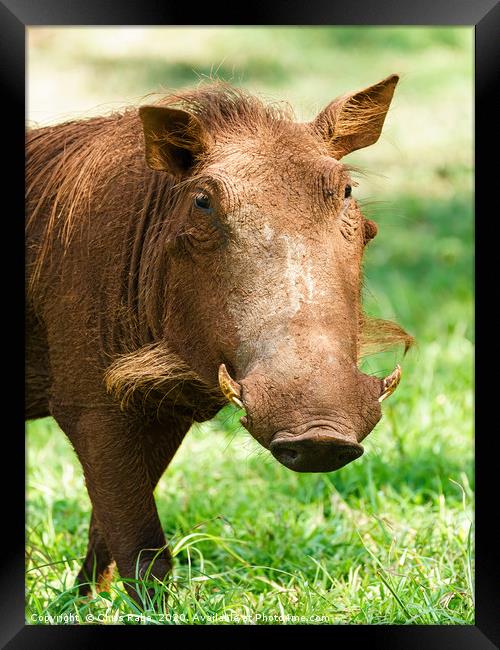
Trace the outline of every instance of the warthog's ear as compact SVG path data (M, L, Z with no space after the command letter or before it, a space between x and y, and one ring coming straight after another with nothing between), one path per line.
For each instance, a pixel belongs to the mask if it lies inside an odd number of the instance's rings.
M143 127L145 139L146 160L149 167L155 170L168 171L177 174L187 171L193 164L197 154L202 151L202 130L199 121L189 113L185 111L168 107L156 106L144 106L139 108L139 113Z
M331 155L338 160L353 151L374 144L379 138L388 109L392 99L395 87L399 79L398 75L391 75L380 82L361 91L339 97L329 104L317 117L311 124L312 128L327 141Z

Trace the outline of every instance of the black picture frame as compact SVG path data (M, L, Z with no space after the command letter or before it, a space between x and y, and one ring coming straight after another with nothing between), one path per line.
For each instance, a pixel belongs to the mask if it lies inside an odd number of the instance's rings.
M476 258L475 275L476 313L476 392L475 461L476 483L476 624L468 626L354 626L307 626L306 634L327 633L332 644L367 643L370 648L477 650L500 647L500 581L497 557L499 544L493 532L497 511L498 480L497 457L493 449L497 431L493 381L487 381L496 326L485 300L495 299L487 285L496 275L487 265L496 258L493 247L498 239L495 208L487 205L498 185L498 165L491 162L490 154L497 151L500 104L493 96L500 77L500 5L497 0L420 0L416 2L389 0L359 0L303 3L293 0L282 5L253 5L247 17L234 16L235 5L223 10L211 5L197 7L195 13L179 3L160 3L154 0L112 2L108 0L37 0L0 0L0 83L4 113L2 140L5 144L3 172L3 223L13 227L13 237L5 240L4 255L4 298L9 325L3 339L9 350L19 343L20 357L24 352L21 281L24 271L24 236L19 215L24 209L25 30L29 26L90 25L190 25L195 14L198 24L297 25L465 25L475 28L475 167ZM88 648L105 640L136 642L136 635L164 634L164 628L148 626L140 633L140 626L29 626L24 623L24 584L25 446L18 429L23 413L22 392L23 374L14 372L6 356L4 361L11 391L3 390L15 426L9 428L4 424L2 479L3 548L0 557L0 645L9 648ZM200 628L175 628L175 636L202 631L206 643L215 630L232 632L244 626L219 627L204 626ZM291 628L253 626L252 634L278 634L287 639Z

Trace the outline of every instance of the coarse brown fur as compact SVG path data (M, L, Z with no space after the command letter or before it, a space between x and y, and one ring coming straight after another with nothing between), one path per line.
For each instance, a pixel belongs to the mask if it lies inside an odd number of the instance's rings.
M360 301L362 251L378 230L348 194L349 169L337 161L346 153L377 141L398 78L391 77L370 88L335 100L312 123L296 124L289 106L267 104L224 83L212 83L168 96L152 107L42 128L27 133L27 286L26 417L54 416L71 441L82 464L93 508L88 554L77 580L89 580L94 559L100 576L114 559L123 577L132 577L140 550L165 546L152 492L192 422L210 419L226 402L216 382L219 365L224 362L241 387L249 431L283 463L298 471L335 469L363 452L359 444L380 418L380 381L361 374L355 367L361 355L401 343L407 348L412 338L397 325L363 316ZM152 575L162 579L171 567L167 550L155 559ZM141 572L155 554L142 554Z

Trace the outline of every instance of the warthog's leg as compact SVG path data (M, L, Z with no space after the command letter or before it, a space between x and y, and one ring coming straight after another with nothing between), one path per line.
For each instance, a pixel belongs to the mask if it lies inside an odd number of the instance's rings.
M112 405L107 405L91 410L72 411L67 405L63 410L53 406L52 413L74 445L84 471L87 486L96 520L104 538L110 556L115 560L121 577L135 580L137 572L140 578L148 571L148 578L152 583L155 578L163 580L171 568L170 554L167 549L159 550L165 546L165 538L162 530L153 496L153 485L159 478L159 461L148 463L144 440L144 433L138 425ZM181 438L174 433L169 448L177 447ZM139 599L135 589L131 584L125 586L132 597Z
M190 425L164 425L148 428L142 435L144 455L152 488L154 490L159 480L175 454L189 426ZM92 513L89 528L89 541L87 554L80 571L74 584L80 585L79 590L82 595L87 595L91 593L91 587L89 583L95 579L98 592L108 590L113 573L114 563L96 519L94 511Z

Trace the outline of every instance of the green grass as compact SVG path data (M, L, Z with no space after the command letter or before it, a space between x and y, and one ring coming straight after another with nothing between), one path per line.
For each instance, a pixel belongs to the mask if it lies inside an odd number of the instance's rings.
M31 30L30 71L30 117L47 121L100 104L136 99L161 84L174 87L197 82L197 73L217 68L254 90L291 101L306 120L336 95L368 84L399 70L403 77L379 144L351 156L348 162L366 168L355 191L379 226L379 234L366 253L364 299L368 314L399 321L416 337L417 345L403 360L402 387L383 405L384 418L365 442L365 455L336 473L299 475L286 470L238 426L238 413L227 407L213 421L193 428L157 488L156 500L167 539L176 559L171 583L156 586L157 600L140 608L130 602L121 582L115 579L110 593L80 600L71 586L85 552L90 506L78 461L64 435L50 418L27 425L27 623L64 622L64 617L104 616L104 622L194 623L237 622L275 623L281 614L293 622L360 624L474 624L472 368L473 361L472 262L472 30L462 29L289 28L266 30L174 30L133 37L108 30ZM390 370L401 355L389 353L365 359L362 368L377 375ZM138 620L122 618L136 613Z

